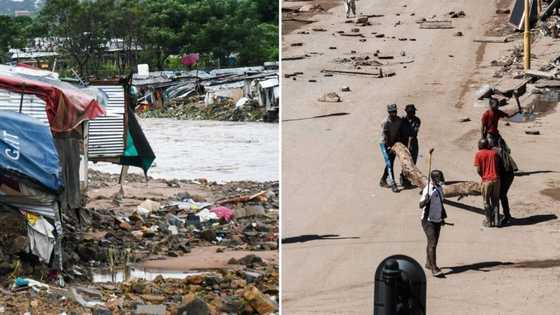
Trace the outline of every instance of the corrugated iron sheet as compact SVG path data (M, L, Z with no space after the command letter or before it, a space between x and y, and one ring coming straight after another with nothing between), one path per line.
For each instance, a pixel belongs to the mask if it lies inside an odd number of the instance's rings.
M88 131L88 158L93 159L105 157L119 157L123 154L125 146L125 136L124 132L125 122L125 102L124 87L116 85L113 86L107 85L105 86L95 86L107 94L108 102L106 109L107 115L89 122Z
M22 105L22 113L32 117L40 121L46 125L48 125L48 120L47 115L45 109L46 105L45 101L34 95L30 94L24 94ZM4 89L0 89L0 110L8 111L12 111L19 112L21 97L21 93L15 93L11 91Z

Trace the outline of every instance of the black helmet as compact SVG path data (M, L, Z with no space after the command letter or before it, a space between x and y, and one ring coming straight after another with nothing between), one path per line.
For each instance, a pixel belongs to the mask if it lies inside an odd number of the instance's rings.
M387 107L387 111L390 112L397 112L397 105L395 104L388 104Z
M432 170L430 175L433 182L440 183L444 183L445 181L443 172L440 170L434 169L436 170Z
M485 149L487 149L489 145L488 142L489 141L485 138L481 138L478 143L478 147L480 150Z

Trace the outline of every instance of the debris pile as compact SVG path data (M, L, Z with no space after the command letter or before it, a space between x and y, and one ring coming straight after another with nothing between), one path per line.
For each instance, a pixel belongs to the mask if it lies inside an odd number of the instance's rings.
M138 115L143 118L172 118L184 120L210 120L233 121L261 121L265 120L266 112L265 108L260 106L255 100L249 100L238 105L229 100L226 100L208 105L200 102L198 97L192 97L188 99L180 101L174 101L169 103L164 107L154 109Z
M9 223L0 240L2 260L0 267L1 290L0 307L9 313L22 313L26 311L43 314L59 314L63 311L83 313L86 308L99 310L100 314L138 313L138 308L155 309L174 312L193 303L203 305L211 310L229 313L266 314L277 311L278 289L278 272L277 259L261 258L267 255L275 258L278 248L278 182L235 182L220 184L203 180L174 180L152 179L147 183L139 175L130 175L125 189L146 191L141 197L134 193L112 193L118 185L118 176L90 170L87 208L63 215L65 230L63 245L65 287L59 288L55 277L46 265L32 260L34 256L24 254L13 239L26 236L23 219L3 213L5 221ZM165 279L165 275L146 280L124 276L120 281L93 283L95 273L107 269L114 275L117 270L146 269L151 263L164 264L170 259L189 259L208 255L208 261L224 260L215 266L207 262L191 264L186 261L178 266L200 273L181 279ZM162 191L160 195L149 195L149 190Z

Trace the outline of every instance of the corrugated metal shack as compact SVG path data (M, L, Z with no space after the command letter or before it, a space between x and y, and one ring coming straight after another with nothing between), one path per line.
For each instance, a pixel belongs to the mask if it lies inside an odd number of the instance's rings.
M207 72L200 70L150 72L148 76L134 75L133 83L139 94L139 103L146 108L156 108L164 106L166 102L181 100L196 95L204 95L204 104L209 105L228 100L237 103L240 99L255 100L266 112L267 121L274 121L278 118L279 106L279 84L277 63L268 63L263 66L217 69Z

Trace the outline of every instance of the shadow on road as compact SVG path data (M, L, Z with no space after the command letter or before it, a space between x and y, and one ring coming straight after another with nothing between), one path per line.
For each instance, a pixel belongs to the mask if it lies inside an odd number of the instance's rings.
M547 170L545 171L533 171L517 172L513 175L515 175L515 177L529 176L535 174L553 173L557 173L554 171Z
M300 118L288 119L282 120L282 122L299 121L303 120L307 120L319 118L325 118L329 117L340 116L348 115L351 113L342 112L338 112L340 113L333 113L324 115L312 116L313 117Z
M496 267L505 266L510 266L515 264L511 262L490 261L488 262L483 262L466 265L458 266L446 267L442 267L442 269L450 269L450 271L444 272L442 276L447 276L449 275L462 273L468 271L474 271L489 272L492 268Z
M282 240L282 244L301 243L318 240L334 240L355 239L359 239L359 237L340 237L339 235L331 234L317 235L319 234L312 234L310 235L302 235L293 237L283 238Z
M531 225L557 219L558 218L556 215L552 214L543 214L539 215L533 215L528 217L522 218L513 218L509 224L507 225L514 226L520 226Z
M444 204L459 208L465 210L482 215L485 215L485 213L484 209L468 205L458 202L446 199L444 199Z
M503 266L507 266L507 268L511 268L540 269L560 267L560 259L546 259L542 260L536 260L516 262L517 263L509 262L503 262L497 261L483 262L466 265L458 266L446 267L442 267L442 269L449 269L450 271L445 272L440 276L444 277L449 275L456 274L468 271L475 271L488 272L493 270L498 269Z

